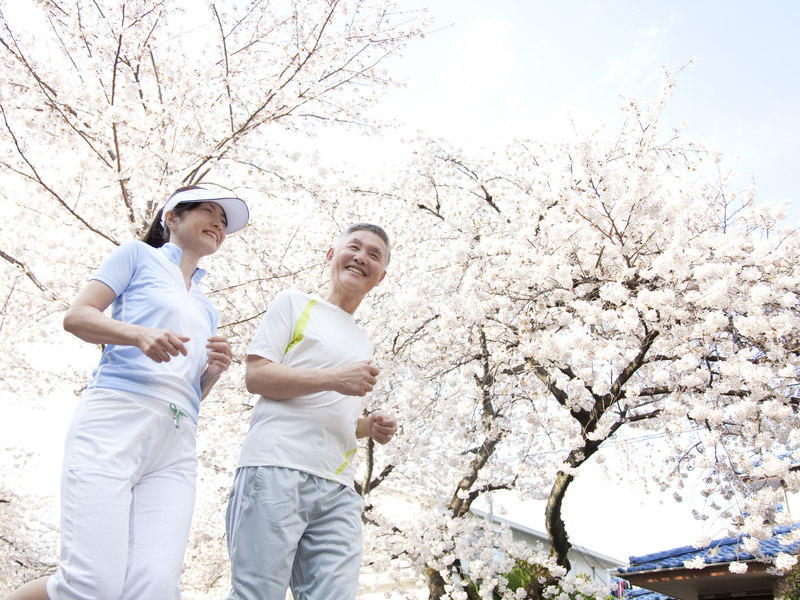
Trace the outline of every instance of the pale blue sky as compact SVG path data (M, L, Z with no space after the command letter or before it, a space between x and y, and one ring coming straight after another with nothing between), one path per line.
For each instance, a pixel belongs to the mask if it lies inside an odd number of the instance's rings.
M652 2L643 0L491 0L398 0L402 10L428 5L438 32L412 44L401 59L388 62L390 72L409 80L407 88L393 92L375 112L409 124L406 133L421 130L467 148L499 149L513 136L555 142L571 133L567 110L581 129L588 130L603 117L609 123L621 124L620 96L655 97L660 83L659 67L666 64L674 73L696 56L697 66L685 68L662 121L663 131L688 120L682 141L704 142L725 152L723 167L735 166L741 175L736 186L744 189L752 179L758 187L758 200L794 198L798 204L791 212L790 223L800 221L800 184L794 174L797 141L800 136L800 74L800 47L795 38L800 16L800 3L791 0L754 2L730 0Z

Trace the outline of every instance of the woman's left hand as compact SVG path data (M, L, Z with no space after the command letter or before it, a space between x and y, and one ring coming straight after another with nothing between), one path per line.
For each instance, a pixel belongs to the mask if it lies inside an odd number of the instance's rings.
M211 377L217 377L222 373L227 370L231 363L233 356L232 348L226 337L221 336L213 336L208 339L207 347L208 349L208 364L204 375Z

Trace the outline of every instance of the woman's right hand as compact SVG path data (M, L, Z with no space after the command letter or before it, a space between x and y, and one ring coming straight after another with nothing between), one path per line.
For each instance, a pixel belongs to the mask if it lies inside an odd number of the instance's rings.
M188 342L191 338L180 335L168 329L162 329L142 328L137 338L137 347L149 358L158 363L165 362L169 362L171 358L179 354L186 356L188 352L183 342Z

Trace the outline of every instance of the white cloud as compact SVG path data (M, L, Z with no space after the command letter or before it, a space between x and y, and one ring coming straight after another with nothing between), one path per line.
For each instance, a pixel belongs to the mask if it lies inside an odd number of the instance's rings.
M488 97L499 86L509 81L514 68L515 54L510 38L511 23L507 20L479 17L465 26L463 33L463 37L453 50L450 75L449 77L451 85L461 91L469 90L471 96Z
M617 56L609 62L602 83L607 83L617 80L622 84L653 72L653 62L657 63L656 54L656 46L667 30L663 28L650 27L639 32L631 52L624 56Z
M608 83L612 81L618 77L624 70L624 66L623 59L618 57L611 61L607 69L603 79L603 83Z

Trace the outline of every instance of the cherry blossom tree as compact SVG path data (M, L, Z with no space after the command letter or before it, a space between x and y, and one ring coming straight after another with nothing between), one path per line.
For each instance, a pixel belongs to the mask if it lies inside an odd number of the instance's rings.
M358 489L367 497L365 570L418 582L423 591L396 591L399 597L476 598L602 597L604 592L585 578L567 577L569 541L560 506L581 466L622 433L641 428L668 433L668 449L650 474L658 485L680 497L688 472L706 472L698 518L716 517L755 544L786 517L776 509L781 491L797 491L797 346L798 237L778 227L783 208L756 204L754 189L734 194L720 157L659 129L660 114L676 82L668 75L655 102L624 101L625 125L617 132L598 128L561 145L514 141L501 153L473 157L438 140L421 139L411 160L389 182L352 181L292 151L292 140L323 125L370 127L365 110L394 84L380 63L425 30L422 16L397 13L388 2L347 4L340 1L252 2L241 10L223 2L189 8L165 0L31 1L42 22L30 29L0 13L0 177L8 227L0 251L5 396L27 401L62 384L77 390L86 378L76 367L39 364L30 355L42 340L56 344L59 316L90 273L115 245L138 234L171 189L203 181L250 199L253 222L206 264L208 294L221 311L221 327L240 357L201 411L199 495L183 583L186 598L212 597L228 585L223 512L238 449L247 427L241 356L272 295L287 286L315 290L324 286L323 252L343 225L360 219L382 222L395 240L390 275L356 314L376 346L381 382L364 407L395 410L403 422L397 440L378 451L368 443L360 459ZM474 517L471 508L501 489L548 501L547 524L554 556L514 543L509 531ZM0 508L0 538L27 518L15 496L6 494ZM392 511L398 494L420 507L411 519ZM53 566L33 545L29 573Z
M383 392L404 417L403 438L392 448L390 485L437 499L440 509L425 511L405 526L372 510L371 564L404 566L423 577L431 598L544 597L569 566L570 545L560 506L581 466L618 435L635 428L667 433L667 449L649 473L663 492L671 489L679 500L689 472L704 472L696 517L725 523L730 532L745 532L745 546L752 549L790 516L777 510L784 491L797 492L800 481L791 466L798 458L798 234L777 225L785 209L756 204L754 188L738 194L728 190L732 173L721 171L719 153L680 142L678 129L665 137L659 129L660 114L676 82L666 73L661 93L652 103L625 99L626 123L617 135L601 128L559 146L515 141L503 153L472 157L437 140L422 140L408 169L392 183L361 190L363 200L396 217L390 225L399 236L392 291L368 319L374 337L382 337L383 365L393 365ZM524 497L547 499L546 527L554 551L551 558L511 544L508 536L471 515L472 504L498 490L515 490ZM509 572L527 572L528 587L509 588ZM564 580L572 593L594 594L581 580Z

